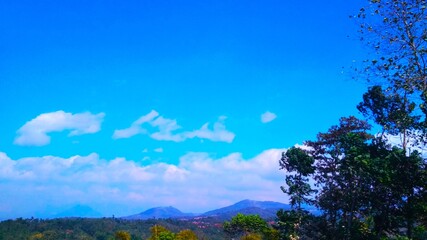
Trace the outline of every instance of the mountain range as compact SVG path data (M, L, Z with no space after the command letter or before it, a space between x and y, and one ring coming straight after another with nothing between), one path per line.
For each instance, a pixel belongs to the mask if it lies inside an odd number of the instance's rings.
M160 207L152 208L140 213L133 215L123 217L123 219L132 220L141 220L157 218L175 218L184 219L198 217L212 217L224 220L230 219L238 213L247 214L257 214L266 219L272 219L276 216L276 212L280 209L290 209L290 205L277 202L265 201L244 200L229 206L217 209L200 214L190 213L184 213L177 209L171 206L167 207Z
M215 218L219 220L228 220L239 213L246 214L255 214L265 219L274 219L276 216L276 212L280 209L288 210L292 207L288 204L270 201L243 200L232 205L202 213L185 213L171 206L165 207L155 207L139 213L127 216L121 217L121 219L132 220L161 219L166 219L170 218L175 219L210 218ZM77 205L60 213L54 215L53 218L75 217L94 218L102 217L102 214L85 205ZM315 214L319 214L319 210L310 206L308 206L304 209Z

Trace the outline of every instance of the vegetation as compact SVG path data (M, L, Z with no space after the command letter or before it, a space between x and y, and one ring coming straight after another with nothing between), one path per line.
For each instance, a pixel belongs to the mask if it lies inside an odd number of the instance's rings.
M381 128L381 134L372 135L370 123L352 116L341 118L339 124L330 128L327 132L319 133L315 141L307 141L305 150L293 148L284 153L280 162L281 168L295 174L286 176L287 187L281 189L290 196L293 209L289 211L279 211L277 227L283 239L426 239L427 193L427 160L418 150L423 149L427 141L427 2L422 0L393 0L387 1L371 0L368 7L362 8L356 18L360 23L361 40L374 50L374 58L366 61L362 72L358 71L360 77L367 77L368 82L373 84L363 96L363 100L357 107L366 118ZM314 204L323 211L322 216L312 216L300 208L302 203ZM310 178L315 182L316 193L308 183ZM392 141L399 138L400 142Z
M266 221L257 215L244 215L239 213L232 218L230 222L225 221L223 225L224 230L230 238L235 239L233 238L248 239L263 239L274 240L278 239L278 232L274 229L268 225Z
M180 240L184 239L188 240L201 239L225 239L225 235L222 229L222 224L215 220L207 218L196 222L191 221L166 219L160 220L125 220L114 218L102 218L98 219L78 218L64 218L60 219L43 220L39 219L25 219L7 220L0 223L0 240L25 240L29 239L33 240L60 239L115 240L138 240L155 239L162 240L167 239Z

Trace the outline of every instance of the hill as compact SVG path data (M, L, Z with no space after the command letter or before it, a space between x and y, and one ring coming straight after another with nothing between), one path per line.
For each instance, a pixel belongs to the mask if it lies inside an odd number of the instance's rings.
M248 200L244 200L229 206L222 208L206 212L201 216L212 217L216 217L222 219L230 219L238 213L247 214L256 214L260 216L265 219L270 219L275 218L276 212L280 209L290 209L290 205L277 202L269 201L260 201Z
M128 220L137 220L156 219L179 218L184 217L190 217L195 215L191 213L184 213L177 209L173 207L169 206L170 207L158 207L152 208L138 214L133 215L124 217L121 218Z
M54 218L59 218L74 217L93 218L97 218L102 217L102 214L88 206L79 204L70 208L55 215L54 214Z
M230 219L238 213L247 214L256 214L260 216L265 219L274 219L278 210L283 208L284 209L290 209L290 205L277 202L265 201L244 200L229 206L221 208L206 212L202 214L184 213L177 209L173 207L160 207L152 208L140 213L133 215L122 217L122 219L131 220L159 219L164 219L171 218L175 219L180 218L185 218L190 219L196 217L207 217L216 218L220 220L226 220Z

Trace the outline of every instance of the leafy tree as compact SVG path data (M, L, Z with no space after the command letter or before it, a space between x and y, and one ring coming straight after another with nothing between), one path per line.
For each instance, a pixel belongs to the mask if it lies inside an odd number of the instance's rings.
M361 8L356 17L360 23L361 40L373 50L374 56L367 60L363 73L367 73L368 81L375 83L364 96L364 100L358 107L363 114L372 119L381 126L385 132L394 135L402 135L402 147L406 152L409 141L415 130L417 140L425 142L427 131L427 49L427 4L425 0L392 0L386 1L370 0L368 6Z
M230 222L226 221L224 222L223 227L224 230L229 236L234 237L240 237L245 236L251 234L262 234L264 230L268 228L266 221L262 219L259 215L244 215L240 213L237 214L237 215L232 218Z
M391 222L389 216L375 224L377 233L393 227L393 222L400 223L405 222L406 236L410 238L413 236L413 229L416 222L425 224L422 215L426 214L427 205L426 180L426 168L427 162L416 152L411 152L411 147L420 148L427 143L427 25L427 2L423 0L393 0L387 1L371 0L368 6L360 9L359 13L356 17L360 22L361 40L373 49L374 57L366 62L366 66L364 70L368 75L368 80L375 83L363 97L363 102L358 105L358 109L365 115L383 128L383 132L391 135L400 136L402 150L384 147L385 143L377 143L378 151L382 157L374 156L375 161L384 167L388 167L388 170L378 170L373 177L374 182L382 187L382 193L376 195L377 200L383 200L389 203L387 208L374 214L374 219L380 216L384 217L384 213L393 210L393 214L401 218ZM378 142L387 140L380 138ZM374 178L381 175L383 178ZM394 171L399 171L395 176ZM391 176L392 180L387 181Z
M316 199L316 203L324 212L325 225L320 221L316 221L318 226L322 224L327 228L329 233L323 234L330 239L378 239L392 235L398 235L402 228L406 228L408 237L412 236L413 228L420 218L417 213L425 206L426 169L422 159L418 152L408 153L402 149L388 145L381 137L374 138L368 132L370 126L365 122L354 117L340 118L340 124L332 127L325 133L319 133L316 141L310 141L306 143L310 148L309 154L316 160L316 170L314 178L319 189ZM312 223L298 220L297 212L279 212L278 216L281 230L289 236L300 236L298 228Z
M150 228L151 234L149 240L174 240L176 235L164 227L159 225L154 225L154 226Z
M383 128L383 131L381 137L384 137L384 132L393 135L402 135L402 146L405 151L410 139L409 135L418 129L420 116L414 114L414 112L416 105L412 100L411 102L406 95L402 96L396 92L392 93L388 93L383 90L381 86L374 86L369 88L368 92L363 95L363 101L357 107L360 112L365 116L373 120Z
M251 233L249 234L244 236L239 239L241 240L262 240L262 235L255 233Z
M115 239L118 240L131 240L131 236L128 232L124 231L117 231L115 234Z
M197 240L198 238L196 234L192 231L188 229L184 229L186 230L183 230L176 234L176 240Z
M277 221L276 228L278 229L279 233L280 239L288 240L296 237L299 236L298 230L301 223L301 217L302 215L298 212L294 210L290 211L286 211L282 209L277 212Z
M291 203L293 210L289 211L284 211L282 210L277 213L278 221L278 228L282 239L291 239L300 235L299 231L300 227L303 223L303 221L308 213L302 209L301 205L305 203L312 204L315 202L310 198L312 194L316 192L316 191L312 189L309 183L309 176L314 173L315 168L313 165L315 159L300 148L292 147L285 152L287 153L282 153L282 157L279 164L280 164L281 169L284 169L290 174L285 177L287 188L283 186L281 187L282 191L290 196Z
M42 233L35 233L29 237L29 240L40 240L44 238L42 237L44 237Z
M363 203L364 195L369 185L365 180L364 166L368 163L368 156L364 153L367 146L366 142L373 137L366 132L370 129L370 125L366 122L353 117L340 118L340 124L336 126L332 126L326 133L319 133L317 136L317 141L308 141L306 144L311 148L310 153L316 161L316 173L314 178L320 188L319 193L316 198L318 206L323 209L330 224L330 228L335 237L343 239L351 235L350 229L353 229L353 221ZM343 233L341 225L346 226Z
M279 240L280 238L280 234L278 230L272 227L267 227L269 228L264 229L262 235L264 240Z
M280 161L280 165L281 169L286 169L288 173L295 172L295 174L286 176L286 183L289 188L281 187L282 191L290 196L292 208L293 207L297 206L297 210L301 210L301 204L306 203L312 203L313 201L309 198L311 194L315 192L311 187L309 183L308 176L314 173L314 158L310 156L303 150L299 148L293 147L286 151L286 153L282 153L282 157Z

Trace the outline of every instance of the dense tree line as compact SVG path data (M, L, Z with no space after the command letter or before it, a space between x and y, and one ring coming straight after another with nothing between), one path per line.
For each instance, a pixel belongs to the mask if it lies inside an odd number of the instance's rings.
M197 239L225 239L225 234L221 227L221 223L214 219L204 219L204 223L203 227L196 225L190 221L169 219L133 220L125 220L114 218L101 218L97 219L81 218L67 218L43 220L41 219L20 219L8 220L0 222L0 240L55 240L60 239L113 240L144 240L148 239L163 240L168 239L177 240L186 239L190 240Z

